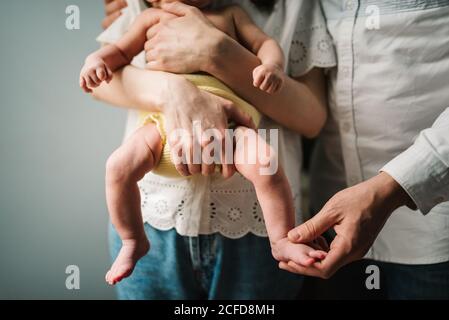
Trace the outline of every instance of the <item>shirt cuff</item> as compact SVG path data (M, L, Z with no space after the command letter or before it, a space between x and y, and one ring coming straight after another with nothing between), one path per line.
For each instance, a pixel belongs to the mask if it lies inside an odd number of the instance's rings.
M419 140L424 138L421 136L414 145L399 155L387 164L380 170L387 173L402 186L402 187L408 194L422 213L427 214L434 207L440 203L446 201L446 197L441 188L442 179L447 175L447 167L436 154L431 146Z

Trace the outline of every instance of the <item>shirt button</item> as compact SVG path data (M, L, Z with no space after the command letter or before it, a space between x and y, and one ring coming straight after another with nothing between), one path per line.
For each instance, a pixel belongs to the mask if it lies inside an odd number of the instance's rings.
M350 11L354 10L355 5L354 0L346 0L345 3L345 9L348 11Z
M341 75L345 78L349 77L350 71L349 67L342 67L341 70Z
M349 133L351 131L351 127L352 127L350 123L348 122L344 122L342 125L342 129L343 133Z

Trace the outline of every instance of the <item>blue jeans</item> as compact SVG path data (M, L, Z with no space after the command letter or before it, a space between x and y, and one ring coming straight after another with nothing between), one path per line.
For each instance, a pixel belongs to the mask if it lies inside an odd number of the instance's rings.
M424 265L405 265L401 264L380 262L371 260L362 260L350 264L340 269L333 277L328 280L312 279L307 279L307 286L306 298L313 299L328 299L332 300L336 299L389 300L404 300L449 299L449 262ZM379 267L380 273L380 290L367 290L365 283L368 276L365 271L369 265L375 265Z
M379 266L381 274L381 280L383 277L386 295L388 299L398 300L413 299L449 299L449 262L425 265L406 265L390 263L375 262L372 263Z
M250 234L238 239L230 239L217 234L194 237L180 236L174 229L167 231L160 231L145 223L145 230L151 246L150 252L138 262L132 275L117 285L118 298L129 300L179 300L202 299L229 299L233 300L266 299L294 299L300 290L303 281L302 277L288 273L279 269L278 264L272 257L268 238L260 237ZM112 258L116 257L121 246L121 240L112 226L109 234L110 250Z

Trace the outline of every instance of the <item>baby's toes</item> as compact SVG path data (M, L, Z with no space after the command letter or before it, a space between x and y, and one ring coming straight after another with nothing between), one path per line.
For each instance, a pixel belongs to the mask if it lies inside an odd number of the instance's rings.
M80 87L85 91L83 92L90 93L92 92L88 87L86 79L83 77L81 77L80 80Z
M314 251L310 251L308 254L309 257L319 260L323 260L327 255L327 252L319 250L312 250Z
M110 270L106 273L105 278L105 279L108 284L112 284L111 281L111 270Z
M96 86L100 85L101 81L98 77L96 72L94 69L89 75L89 76L93 82Z
M97 67L96 74L97 78L101 81L104 81L107 77L106 71L103 67L99 67L98 69Z
M296 248L294 249L296 250L288 250L290 251L288 254L289 260L290 260L300 265L307 267L312 265L315 261L315 259L309 256L306 252L306 251Z
M92 78L90 76L86 76L85 79L87 86L88 89L91 89L96 87L96 85Z

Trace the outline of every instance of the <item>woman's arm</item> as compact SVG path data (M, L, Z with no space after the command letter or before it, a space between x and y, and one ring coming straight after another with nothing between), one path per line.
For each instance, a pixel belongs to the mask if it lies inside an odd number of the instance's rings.
M268 94L253 86L252 70L260 64L259 59L229 37L223 36L220 53L212 56L204 71L210 73L231 87L235 92L258 108L259 111L290 129L295 131L307 137L314 137L320 132L327 118L327 101L326 84L324 74L322 70L315 68L302 77L294 79L287 77L281 89L276 94ZM238 67L235 66L235 61L239 61Z
M148 60L152 70L166 70L172 72L182 72L186 70L204 71L213 75L231 87L235 92L258 108L261 112L290 129L297 131L307 137L312 137L318 134L325 122L327 115L325 78L323 72L318 69L313 70L304 76L297 79L287 78L281 90L275 94L268 94L253 86L252 72L261 62L256 56L233 39L218 30L211 25L198 9L183 4L179 2L162 5L163 9L180 17L157 26L157 38L152 27L147 32L148 40L145 46ZM179 37L179 30L185 30L183 37ZM193 48L191 43L196 43Z

